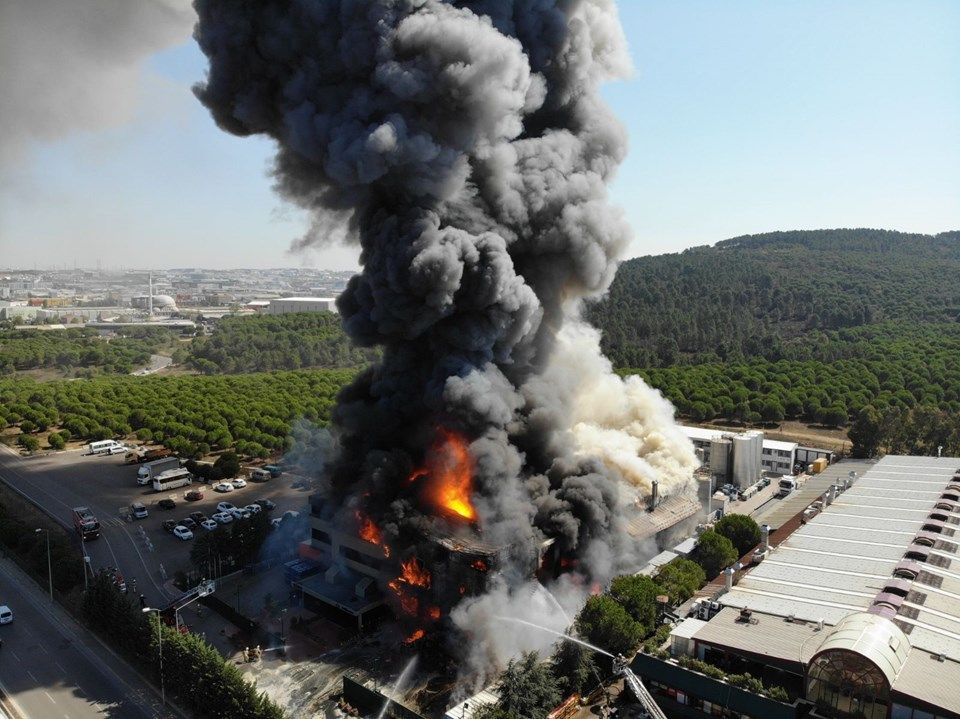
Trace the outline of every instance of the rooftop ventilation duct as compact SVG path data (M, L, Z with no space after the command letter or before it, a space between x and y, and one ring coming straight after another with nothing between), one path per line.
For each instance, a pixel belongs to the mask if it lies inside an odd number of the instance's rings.
M913 585L912 580L908 579L895 577L886 581L883 592L900 596L905 598L909 592Z
M921 566L918 562L905 559L899 562L894 569L893 574L895 578L901 578L911 580L915 580L919 575L922 570Z
M904 556L907 559L911 559L920 562L927 562L929 555L929 548L913 542L908 548Z

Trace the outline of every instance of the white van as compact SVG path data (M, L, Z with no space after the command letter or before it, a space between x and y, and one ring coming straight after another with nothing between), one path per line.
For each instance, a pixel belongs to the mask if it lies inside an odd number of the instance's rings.
M152 482L152 487L156 492L160 492L185 486L192 484L193 477L187 469L174 469L162 473L156 476Z
M101 454L114 454L126 451L126 448L115 440L105 440L92 442L88 444L89 453L94 455Z

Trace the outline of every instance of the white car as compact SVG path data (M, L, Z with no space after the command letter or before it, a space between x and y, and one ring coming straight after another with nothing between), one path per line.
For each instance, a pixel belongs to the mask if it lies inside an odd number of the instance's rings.
M182 525L177 525L173 531L174 536L184 541L191 540L194 536L191 530L186 527Z
M219 526L217 522L213 519L207 519L200 523L201 527L209 531L215 530Z
M218 483L213 487L214 491L219 492L226 493L234 491L234 487L232 483L224 481Z
M236 508L231 502L222 501L217 504L217 508L218 512L228 512Z
M273 530L274 529L279 529L282 523L283 519L281 518L274 518L270 520L270 524Z
M251 513L247 510L242 508L238 508L234 507L233 509L229 510L229 514L231 514L234 519L246 519L250 517Z
M264 510L259 504L249 504L242 508L246 510L253 514L258 514Z
M12 623L14 618L12 610L6 605L2 605L0 608L0 625Z
M226 512L220 512L213 514L211 518L219 524L227 524L232 523L233 519L232 515Z
M247 486L247 482L242 478L238 477L231 480L232 485L233 484L234 488L239 489L243 488Z
M301 514L297 511L290 510L283 512L282 519L288 519L286 518L294 519L298 518Z

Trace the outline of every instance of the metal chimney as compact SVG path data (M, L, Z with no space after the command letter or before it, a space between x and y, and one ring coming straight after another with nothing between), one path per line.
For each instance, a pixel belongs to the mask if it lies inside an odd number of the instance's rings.
M657 506L659 502L659 484L657 480L653 480L651 484L651 493L649 511L653 511Z
M769 543L770 527L767 523L760 526L761 534L761 551L766 553L769 549Z
M725 590L728 592L732 590L733 586L733 581L735 570L731 567L727 567L723 572L725 580Z

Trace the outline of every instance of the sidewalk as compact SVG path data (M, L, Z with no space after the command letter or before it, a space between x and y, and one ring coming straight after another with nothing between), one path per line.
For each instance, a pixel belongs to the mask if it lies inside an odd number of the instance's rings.
M156 716L165 719L184 719L185 715L169 704L165 707L161 704L159 691L143 678L101 640L75 620L57 602L51 602L47 594L11 560L5 557L0 559L3 571L15 580L19 589L28 597L35 608L72 640L72 646L85 656L91 665L99 668L105 676L125 693Z

